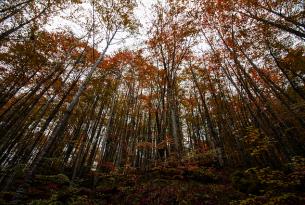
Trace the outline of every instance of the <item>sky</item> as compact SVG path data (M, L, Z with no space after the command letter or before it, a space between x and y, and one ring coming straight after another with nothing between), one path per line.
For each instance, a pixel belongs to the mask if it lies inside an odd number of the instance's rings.
M138 5L135 11L135 15L141 25L141 29L139 29L139 35L135 35L126 39L125 41L120 41L117 39L121 39L123 34L119 34L116 39L115 44L110 46L107 53L110 54L120 49L128 48L130 49L134 48L139 47L144 44L141 43L146 40L146 35L150 20L152 18L152 14L150 11L153 4L157 2L157 0L137 0ZM80 17L69 20L68 19L71 14L72 9L66 9L58 15L52 17L48 24L45 27L46 30L50 32L66 30L70 30L77 36L82 36L85 31L85 29L80 26L78 22ZM85 10L89 12L92 11L92 7L88 4L83 4ZM102 42L98 48L100 51L104 48ZM78 15L84 13L81 11L74 12ZM81 18L86 18L83 14Z

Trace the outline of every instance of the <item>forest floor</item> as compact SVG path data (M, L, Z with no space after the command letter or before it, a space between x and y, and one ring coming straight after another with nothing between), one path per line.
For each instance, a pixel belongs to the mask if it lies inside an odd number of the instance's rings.
M45 175L36 175L28 189L28 192L22 204L42 205L47 204L57 205L66 204L76 205L113 204L154 204L158 205L177 204L224 204L246 204L305 205L305 176L304 163L303 159L294 161L281 170L277 170L269 168L255 168L236 170L225 168L218 168L212 165L199 165L198 163L170 164L159 166L149 170L143 171L130 170L119 173L118 171L106 172L92 172L81 179L71 181L65 174ZM14 191L1 192L0 204L10 204L14 195ZM21 183L22 179L19 180L10 188L13 190Z

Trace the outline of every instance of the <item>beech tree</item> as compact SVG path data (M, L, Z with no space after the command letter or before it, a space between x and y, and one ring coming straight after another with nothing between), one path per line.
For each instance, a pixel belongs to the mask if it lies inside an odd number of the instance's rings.
M177 95L177 76L186 55L188 55L193 44L193 40L191 37L195 35L197 31L195 26L185 17L184 13L186 8L174 2L170 2L164 6L160 3L155 6L156 12L156 19L151 30L152 36L149 42L150 47L156 56L154 56L160 63L164 72L164 96L163 102L166 107L162 108L166 110L164 116L168 118L170 127L169 132L166 132L167 135L172 137L174 141L174 151L180 155L183 150L183 134L181 128L179 117L178 102L175 96Z

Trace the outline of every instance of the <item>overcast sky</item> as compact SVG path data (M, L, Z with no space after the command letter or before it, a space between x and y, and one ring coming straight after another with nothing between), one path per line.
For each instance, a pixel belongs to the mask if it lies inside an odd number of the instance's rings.
M135 11L136 18L140 21L142 27L138 30L141 32L140 35L134 36L127 39L123 42L120 42L110 47L107 53L112 53L121 48L129 48L131 49L139 46L145 40L146 36L147 28L148 30L150 20L152 16L151 9L152 4L156 3L158 0L138 0L138 6ZM66 30L68 29L72 31L76 36L81 36L85 31L85 29L81 27L78 23L79 19L75 19L71 21L64 18L71 16L71 12L69 8L57 16L54 16L46 26L45 25L46 30L51 32L54 31ZM82 6L90 12L92 9L89 4L83 4ZM103 46L102 44L98 47L100 51ZM120 36L117 36L117 39L120 39Z

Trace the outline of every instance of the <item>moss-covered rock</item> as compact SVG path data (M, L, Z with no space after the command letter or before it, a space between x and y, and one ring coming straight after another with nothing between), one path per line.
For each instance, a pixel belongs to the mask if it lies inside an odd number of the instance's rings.
M115 177L109 176L101 178L100 178L98 183L96 187L96 190L99 192L108 192L113 190L117 188L118 186L117 182Z
M268 167L264 168L250 168L246 170L235 171L231 176L229 181L229 170L213 167L203 167L193 162L188 161L178 166L169 166L169 164L163 164L145 172L123 173L115 172L108 173L102 172L93 172L86 175L79 179L70 182L69 178L63 174L51 175L38 175L30 185L28 195L25 204L70 204L76 205L89 204L95 205L112 204L211 204L244 204L248 205L257 204L278 204L282 205L291 204L295 205L304 204L304 182L305 174L302 168L302 159L289 166L291 170L275 170ZM9 194L1 193L2 204L8 203L13 194ZM83 186L85 180L87 186Z
M234 187L238 190L244 193L253 194L257 195L261 193L260 192L262 186L260 180L256 178L256 177L252 175L248 175L244 172L240 171L235 171L231 176L231 180Z
M70 180L69 179L66 175L62 174L58 174L56 175L48 175L50 176L42 175L37 175L36 177L36 181L43 183L47 183L50 182L61 185L68 185L70 184Z
M190 169L185 171L184 176L189 179L190 179L203 183L216 183L220 180L219 179L218 175L212 172L211 170L202 168L197 168L199 169Z

